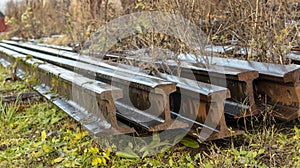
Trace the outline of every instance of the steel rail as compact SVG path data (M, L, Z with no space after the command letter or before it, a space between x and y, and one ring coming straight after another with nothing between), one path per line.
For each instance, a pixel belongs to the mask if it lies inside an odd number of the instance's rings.
M206 132L209 136L212 130L205 130L205 127L201 129L202 128L198 126L204 125L217 128L218 132L213 133L209 139L218 139L234 135L242 134L244 131L236 130L232 130L230 133L225 120L224 111L224 100L230 98L230 91L226 88L204 83L189 79L166 74L161 73L155 75L166 80L176 83L176 93L171 93L170 98L171 111L172 116L181 120L188 122L192 128L190 131L190 135L194 136L197 135L196 130ZM143 70L138 67L134 67L126 65L119 63L112 63L112 65L124 68L129 70L132 69L139 72Z
M212 79L215 85L218 85L229 88L232 96L231 100L227 100L225 106L225 113L230 116L236 118L254 115L258 113L254 99L253 86L252 84L254 79L258 78L258 72L254 71L245 70L228 68L222 68L211 65L207 67L200 68L186 63L181 63L181 73L182 77L191 79L195 79L195 78L199 81L209 83ZM8 41L4 40L4 43L13 45L36 51L61 57L79 61L111 69L118 70L119 68L102 62L103 60L96 58L91 57L84 55L80 55L76 53L67 51L62 51L57 49L25 43L20 43L12 41ZM177 64L173 62L169 61L167 64L168 68L172 68L171 72L177 69ZM156 62L154 65L161 69L165 69L163 64ZM224 79L218 80L225 75L226 77L226 82L223 82ZM134 60L136 64L139 60ZM107 55L108 57L113 55ZM244 104L241 106L240 104Z
M205 59L200 59L196 61L191 61L188 63L183 63L195 68L196 69L202 69L201 65L208 65L224 67L224 70L228 68L233 69L248 71L255 71L259 73L259 77L258 78L250 76L251 80L248 80L248 87L253 89L253 94L254 100L252 100L256 105L256 112L262 112L265 106L265 102L273 107L273 114L277 119L287 121L292 120L300 116L300 105L299 107L300 100L299 81L300 69L300 65L283 65L240 60L234 59L215 57L205 56ZM126 60L130 60L134 62L139 61L134 58L130 57L123 57L120 59ZM237 104L232 101L227 103L234 103L233 107L237 107ZM236 97L234 93L231 88L232 97ZM237 86L227 85L234 88ZM226 77L226 81L231 79ZM248 74L243 77L247 78ZM115 58L119 56L111 56ZM163 63L159 62L159 66ZM244 106L244 103L239 105ZM225 109L226 112L226 106Z
M116 99L122 97L122 91L118 88L106 84L98 81L92 80L75 73L54 65L42 61L37 59L28 58L27 56L5 48L0 47L1 55L2 58L0 62L5 66L9 64L13 65L13 64L17 63L18 77L23 78L26 73L36 77L39 81L37 86L34 87L37 91L82 124L90 133L96 136L109 134L134 133L134 129L129 127L117 120L116 115L116 109L113 101L112 94L114 94ZM93 101L94 100L98 101L99 107L91 106L89 101ZM51 90L55 90L55 93Z
M254 70L259 72L259 78L255 79L253 84L254 88L255 98L256 104L264 110L263 104L266 102L274 107L274 116L278 119L286 121L292 120L300 116L300 87L299 83L300 75L300 66L292 64L288 65L283 65L250 61L231 59L227 58L213 57L208 57L209 63L220 66L250 70Z
M179 66L175 61L170 60L162 62L161 61L151 62L147 60L142 58L126 57L120 57L117 59L121 60L121 63L137 66L141 63L149 64L159 71L164 73L166 69L174 74L177 74L177 69L179 69L181 78L182 77L207 83L212 83L219 86L226 87L230 90L231 94L231 98L225 101L225 112L228 116L236 118L251 116L259 114L260 110L256 106L253 87L253 81L258 78L259 75L257 71L253 70L247 70L227 67L217 66L212 64L208 64L204 63L200 65L193 64L185 62L181 62ZM105 57L117 58L117 56L109 54ZM113 65L116 63L109 63Z
M133 103L135 110L142 110L148 114L164 120L164 123L158 122L153 123L148 123L140 122L142 117L144 121L151 120L145 115L141 115L141 114L128 109L126 114L123 115L125 118L130 117L132 122L136 123L140 123L141 126L148 129L150 131L155 131L168 129L171 124L175 121L171 119L171 115L169 107L169 95L177 89L174 83L150 76L144 75L139 74L139 73L118 71L85 63L40 53L26 49L11 45L1 43L0 45L7 48L33 57L56 65L67 69L72 71L73 70L78 69L78 72L86 75L97 80L113 85L122 89L129 90L129 92L123 92L125 98L119 100L117 101L129 107ZM187 126L179 121L176 125L181 128ZM144 110L149 108L150 106L153 110ZM120 111L120 113L125 113L125 111ZM134 122L132 119L137 119ZM149 99L154 100L150 102Z
M233 133L229 131L226 124L223 111L223 103L225 98L216 100L214 102L210 102L211 93L216 95L222 92L226 92L227 97L228 99L228 94L226 89L210 85L210 91L207 91L208 85L201 84L201 87L197 88L193 87L190 84L187 88L184 84L179 84L182 89L190 90L190 93L194 93L202 95L202 102L206 102L199 105L200 102L194 102L194 104L197 104L200 106L197 108L203 111L199 111L199 115L196 121L191 121L187 116L183 116L177 113L171 112L173 117L175 116L177 119L186 123L191 123L208 131L212 131L214 134L208 139L217 139L233 135ZM149 130L151 130L149 127L150 124L146 124L142 122L138 122L138 117L133 118L134 114L140 114L141 112L140 110L136 109L133 110L129 107L121 103L117 102L116 101L116 105L118 110L117 115L126 120L133 121L136 125L136 122ZM27 50L22 49L11 46L5 45L3 43L3 46L14 50L20 52L33 56L37 58L42 59L45 61L50 61L52 64L54 59L52 56L52 58L43 54L35 52L30 52ZM221 116L219 121L215 116L216 119L210 118L213 122L220 122L215 124L219 127L216 129L212 128L204 124L203 123L206 116L209 110L213 111L213 113L217 116ZM151 124L155 123L157 125L159 120L153 120ZM57 57L56 56L56 61L62 59ZM106 65L106 67L115 67L110 65ZM63 64L59 61L58 61L60 66ZM203 117L200 121L199 119L201 115ZM211 103L211 105L204 104L206 103ZM188 95L189 98L194 96ZM143 77L148 76L144 74ZM159 77L154 79L160 79ZM129 71L124 70L128 73ZM240 132L235 134L240 134ZM196 92L193 90L197 90ZM173 97L175 96L170 96Z

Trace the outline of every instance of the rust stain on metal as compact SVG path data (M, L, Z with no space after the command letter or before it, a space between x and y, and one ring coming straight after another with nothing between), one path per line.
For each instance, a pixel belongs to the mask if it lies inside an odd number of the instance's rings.
M81 85L77 85L72 82L73 81L58 77L67 72L67 76L73 73L62 68L48 64L42 64L41 67L34 68L33 64L28 64L22 61L18 62L18 69L25 71L29 70L34 74L36 78L41 79L39 82L45 85L42 87L38 87L39 92L45 96L52 102L57 105L65 111L72 117L83 124L87 129L91 128L90 132L98 135L102 133L106 133L110 130L117 134L124 133L132 133L136 131L132 128L127 127L129 126L119 126L119 123L116 118L116 108L112 96L101 96L101 93L108 94L112 95L112 92L122 92L121 90L110 88L112 87L101 88L99 92L99 86L90 83L89 79L82 77L78 82L83 84ZM76 104L69 104L68 101L61 101L59 104L60 98L52 97L53 93L51 93L51 96L46 95L49 94L49 90L44 91L46 87L50 87L66 99L74 102ZM12 64L20 57L8 56L4 55L6 54L1 54L1 56ZM83 112L85 111L76 110L77 107L83 108L90 113ZM91 105L94 99L97 104ZM98 87L98 91L90 89L94 87L95 89ZM97 121L101 121L102 120L104 124L97 123ZM87 85L95 85L91 87L87 87ZM45 72L45 69L50 70ZM116 95L122 95L121 93ZM109 124L105 124L106 121ZM95 106L98 104L99 106ZM96 129L94 128L99 127Z
M184 78L172 76L173 75L160 74L159 76L170 81L177 83L177 88L176 92L170 95L171 109L174 113L179 113L179 115L195 121L202 124L200 125L195 123L190 131L190 134L199 138L204 141L210 139L218 139L224 137L232 136L230 133L225 120L224 111L224 100L230 98L230 93L228 89L221 87L211 85ZM196 133L197 130L201 132Z
M162 124L164 128L166 124L167 125L171 125L171 117L169 107L169 102L168 97L171 92L175 91L176 87L175 84L150 76L141 75L141 74L133 72L129 72L117 71L116 69L106 68L109 66L104 67L93 65L78 61L62 58L41 53L19 47L18 44L1 44L0 45L7 48L21 52L25 54L30 54L35 58L50 62L56 65L66 69L76 69L81 70L77 73L81 73L95 79L105 83L110 84L123 90L129 90L129 92L124 92L124 97L130 97L134 103L129 102L129 99L121 99L120 101L126 104L134 104L140 110L144 108L151 107L157 108L158 110L163 109L162 114L154 114L158 117L162 117L166 122ZM154 104L154 106L149 103L150 96L157 97L160 102ZM156 111L145 110L145 113L152 115L151 113L155 113ZM140 96L138 100L134 97L131 96L138 92L137 97ZM157 90L162 90L162 92L158 93Z
M266 102L274 108L273 112L275 117L281 120L285 120L287 121L292 120L300 116L299 110L300 108L299 104L300 102L299 82L300 76L300 66L292 64L288 65L284 65L265 63L250 61L239 60L223 58L211 57L210 59L212 64L236 68L242 68L248 70L254 70L259 72L259 77L253 82L255 94L255 101L259 110L263 107L260 106Z
M295 80L295 83L282 83L274 82L266 80L258 80L256 81L255 82L255 88L257 100L259 102L266 102L269 104L274 105L274 116L279 119L282 120L288 121L299 117L300 115L300 111L299 113L300 107L299 105L300 101L300 85Z
M259 77L259 73L256 71L248 71L245 73L238 74L238 77L239 81L244 81L246 85L245 88L245 90L243 90L246 96L247 97L243 97L245 98L243 99L248 98L249 103L250 107L250 110L245 113L247 114L242 114L237 117L242 117L250 115L251 116L259 113L259 112L256 105L255 101L254 92L253 81ZM241 91L242 91L242 89L238 89Z
M191 79L195 79L202 82L209 83L213 82L214 86L215 85L226 87L230 90L231 96L229 100L245 105L249 106L249 107L244 114L241 108L240 113L236 114L231 114L236 118L254 115L258 113L255 102L254 98L253 85L253 80L259 77L258 71L239 70L241 69L224 68L225 71L221 72L215 72L210 69L206 68L199 68L195 66L186 66L181 68L181 76ZM190 73L191 70L194 73Z
M180 72L181 76L175 80L179 82L169 80L174 77L159 76L165 80L143 74L133 73L136 78L132 79L129 71L116 73L116 69L104 63L91 65L87 63L92 60L86 60L74 61L70 59L72 55L66 54L61 58L44 54L42 56L38 53L22 48L22 52L33 55L33 57L44 59L60 66L56 69L52 67L52 75L45 74L46 70L51 68L44 65L37 65L43 70L37 72L37 76L41 78L41 82L52 87L60 94L69 99L74 100L81 106L85 107L88 111L92 111L98 118L102 117L112 125L113 129L129 132L127 127L119 127L119 122L117 117L136 123L150 131L159 131L167 129L184 128L186 126L185 122L175 121L171 114L180 118L193 125L191 133L195 133L200 125L202 138L212 140L234 135L229 131L226 123L224 112L236 118L255 115L261 112L261 105L265 102L274 107L273 113L276 118L283 120L291 120L300 116L300 87L299 83L300 75L300 66L294 65L279 65L230 59L207 57L209 66L199 66L199 63L186 63L178 65L170 62L164 63L160 62L152 63L154 71L168 68L168 72L175 74ZM94 98L90 88L100 88L95 84L91 84L87 81L74 87L72 81L68 80L68 74L65 74L57 69L62 67L66 69L75 68L75 66L90 75L96 74L96 79L105 83L111 84L120 89L114 92L119 95L116 102L114 102L111 91L107 88L103 91L97 92ZM212 83L226 88L221 89L213 89L204 84L196 83L207 90L195 89L192 84L180 83L180 80L187 78L191 81L196 82ZM134 60L134 58L126 58L122 57L124 63L136 65L140 63L147 65L147 60ZM18 67L30 73L36 73L27 63L18 63ZM0 44L1 46L17 50L16 44ZM112 56L112 58L120 60L121 57L116 57ZM98 102L95 104L89 104L93 101ZM237 131L234 134L239 134L243 132ZM83 98L82 102L77 101ZM223 71L217 67L222 67ZM124 92L127 88L129 92ZM117 113L118 107L121 109ZM71 91L75 88L75 92ZM192 122L193 118L196 122Z

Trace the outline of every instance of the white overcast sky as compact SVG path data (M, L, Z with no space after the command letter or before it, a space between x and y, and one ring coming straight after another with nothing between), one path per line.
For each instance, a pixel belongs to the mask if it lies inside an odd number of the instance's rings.
M11 0L0 0L0 10L3 12L5 12L5 4L9 1ZM13 0L17 2L19 1L23 1L21 0Z

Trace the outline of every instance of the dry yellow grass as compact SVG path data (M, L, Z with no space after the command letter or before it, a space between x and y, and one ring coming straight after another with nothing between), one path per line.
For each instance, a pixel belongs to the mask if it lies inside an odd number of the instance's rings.
M147 1L135 0L131 1L119 0L77 0L67 1L55 0L51 1L33 1L26 4L18 4L10 3L8 7L8 13L10 28L15 35L25 38L37 38L54 34L66 34L69 40L63 40L69 42L78 42L83 44L87 41L91 40L91 36L100 27L111 20L123 15L141 11L150 11L157 10L180 14L203 29L214 43L222 44L230 42L233 37L239 40L239 47L249 48L258 53L259 57L254 57L252 54L242 58L247 59L267 62L286 63L285 54L287 49L281 46L295 45L295 34L297 34L296 24L288 25L284 25L285 21L296 19L299 15L298 11L286 11L295 9L286 8L286 4L292 2L299 2L299 0L267 0L267 3L260 0L251 0L247 1L235 0L214 1L202 0L183 0ZM115 46L110 50L129 50L139 48L147 48L152 46L166 48L176 52L191 52L186 45L179 40L173 37L169 37L164 34L148 34L142 32L126 39L122 39L122 43ZM275 10L275 5L280 6L279 10Z

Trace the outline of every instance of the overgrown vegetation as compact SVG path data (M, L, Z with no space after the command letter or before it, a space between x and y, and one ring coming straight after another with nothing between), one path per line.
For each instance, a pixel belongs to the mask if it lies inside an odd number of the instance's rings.
M137 149L134 144L128 144L127 151L117 151L112 143L110 147L99 146L78 123L51 104L46 102L34 102L29 106L21 107L14 103L10 106L4 106L1 101L0 110L0 167L139 167L300 167L300 119L287 123L275 123L266 116L261 120L252 119L249 128L244 135L202 144L196 149L188 148L200 145L191 140L186 140L176 145L171 142L161 142L159 138L154 136L153 143ZM236 49L223 56L237 56L236 52L243 47L249 53L238 58L268 62L287 63L285 55L291 46L297 45L298 25L297 20L299 16L298 5L293 5L291 1L269 0L264 1L254 0L231 0L217 1L197 0L167 0L163 1L155 0L144 1L140 0L127 1L111 0L45 0L43 1L26 1L19 3L9 2L7 6L7 20L10 30L6 38L14 36L20 36L25 39L46 37L56 34L66 34L63 38L54 42L65 45L76 42L83 44L91 39L91 35L102 25L119 16L135 12L159 10L182 15L205 31L211 41L215 44L230 44L237 39ZM115 52L133 50L144 48L161 48L168 49L175 53L195 52L180 40L162 33L143 33L142 28L141 31L125 39L121 39L110 51ZM3 82L10 73L1 68L0 79L0 91L16 91L20 92L28 89L27 81ZM151 156L152 148L159 148L161 144L174 145L170 150L162 150L159 154ZM145 157L140 157L136 154L141 154Z
M21 3L15 3L12 1L7 4L7 21L10 27L11 32L10 36L16 35L21 36L25 39L30 38L39 38L53 34L66 34L67 36L58 42L65 44L77 42L83 44L90 39L91 35L97 31L104 24L120 16L142 11L163 11L181 15L195 24L207 34L209 39L216 44L230 44L233 42L236 47L229 55L235 55L241 48L246 56L237 58L267 62L272 62L284 64L289 62L285 56L291 46L297 45L297 39L299 36L299 25L298 21L299 13L299 5L296 0L230 0L221 1L193 0L168 0L164 1L156 0L135 0L131 1L117 0L54 0L52 1L28 1ZM119 43L110 51L120 51L153 47L166 48L177 53L188 52L192 52L190 48L180 40L161 33L146 33L141 29L139 33L125 39L120 39Z

